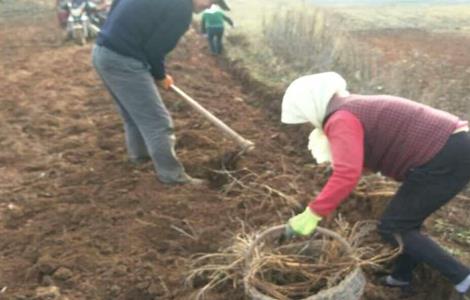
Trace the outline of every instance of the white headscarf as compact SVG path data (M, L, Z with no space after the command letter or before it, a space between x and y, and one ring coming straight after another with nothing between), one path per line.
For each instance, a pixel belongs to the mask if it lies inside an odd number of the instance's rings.
M332 97L336 94L343 96L349 95L346 82L340 75L334 72L327 72L300 77L292 82L287 89L284 95L282 103L282 107L281 122L288 124L297 124L310 122L315 128L309 136L309 142L308 147L317 163L331 162L331 153L329 143L322 127L326 114L327 107Z
M220 11L222 11L220 7L216 4L212 4L211 7L205 10L206 13L214 13Z

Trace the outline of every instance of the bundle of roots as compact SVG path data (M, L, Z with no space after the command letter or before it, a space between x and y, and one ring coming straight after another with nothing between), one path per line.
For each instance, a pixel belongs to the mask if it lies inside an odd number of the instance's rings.
M247 269L246 285L256 290L265 295L279 300L296 299L303 299L309 296L314 295L321 291L335 286L358 266L353 259L344 253L344 250L339 243L334 241L310 240L277 247L263 247L263 251L257 250L257 255L253 257Z
M233 244L219 253L203 255L193 258L192 269L187 279L193 283L202 279L203 283L196 296L198 300L207 292L230 283L234 289L240 287L244 284L246 290L253 289L273 299L285 300L290 299L303 299L307 297L336 286L350 274L359 268L366 267L380 268L382 264L399 254L399 249L384 248L375 232L375 223L370 221L358 223L351 227L344 221L338 220L338 233L347 239L328 238L320 233L309 239L295 239L280 245L276 236L261 238L255 235L239 234ZM345 241L351 246L345 249Z

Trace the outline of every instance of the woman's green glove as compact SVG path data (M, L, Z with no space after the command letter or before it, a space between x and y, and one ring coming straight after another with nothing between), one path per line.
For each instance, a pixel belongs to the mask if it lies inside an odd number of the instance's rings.
M322 218L313 213L308 206L305 211L289 219L287 226L288 235L296 235L307 236L312 234L315 230L319 222Z

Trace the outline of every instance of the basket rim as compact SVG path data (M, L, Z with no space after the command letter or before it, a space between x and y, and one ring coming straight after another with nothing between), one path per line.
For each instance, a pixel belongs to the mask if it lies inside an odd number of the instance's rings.
M276 300L275 298L265 295L260 292L250 284L250 274L249 270L250 268L254 250L256 246L269 236L277 234L282 234L288 225L282 225L272 226L259 233L249 246L246 257L246 262L243 281L245 288L245 294L255 296L264 300ZM336 285L324 291L322 291L315 295L303 299L308 300L315 296L321 296L322 293L334 289L348 281L350 281L356 277L360 278L364 282L361 287L362 290L365 285L365 278L361 268L359 266L355 268L344 278ZM315 233L324 235L336 240L339 241L348 254L352 253L352 248L345 238L344 238L334 231L321 227L317 227Z

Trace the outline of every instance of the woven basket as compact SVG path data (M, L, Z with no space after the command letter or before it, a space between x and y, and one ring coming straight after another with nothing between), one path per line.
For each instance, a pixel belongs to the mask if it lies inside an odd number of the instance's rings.
M350 272L347 276L334 286L307 297L301 300L360 300L363 293L366 282L365 277L361 269L357 267ZM249 278L251 262L256 246L263 242L268 238L279 236L285 231L285 225L279 225L268 229L261 233L253 242L247 254L247 261L244 279L245 292L250 299L257 300L278 300L276 299L264 294L251 285ZM343 247L346 253L350 253L352 250L349 244L346 240L336 233L327 229L318 227L315 233L322 235L327 236L339 242ZM319 240L314 243L322 243L326 241ZM304 243L312 243L308 241Z

